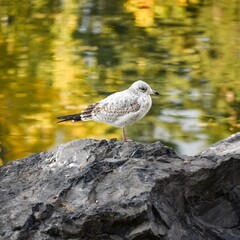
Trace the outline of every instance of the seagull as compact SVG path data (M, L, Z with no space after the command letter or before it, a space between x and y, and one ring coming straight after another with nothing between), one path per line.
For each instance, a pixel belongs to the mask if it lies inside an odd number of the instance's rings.
M74 121L72 122L82 121L87 121L91 120L99 122L103 122L116 127L122 128L122 137L124 142L127 141L126 132L125 127L143 118L147 114L150 109L152 105L152 100L150 96L151 94L155 95L159 95L159 93L151 88L147 83L141 80L138 80L132 84L129 88L123 91L114 93L110 95L104 99L98 102L92 104L85 108L81 113L69 115L59 116L56 118L61 120L57 123L68 121Z

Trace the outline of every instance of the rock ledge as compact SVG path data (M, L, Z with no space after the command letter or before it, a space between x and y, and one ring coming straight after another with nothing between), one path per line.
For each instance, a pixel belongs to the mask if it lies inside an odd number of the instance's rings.
M192 157L181 156L159 142L151 144L142 144L134 142L125 143L113 139L109 141L104 140L100 141L87 139L74 141L60 146L48 152L35 154L21 160L12 162L0 168L0 240L16 239L21 240L32 239L41 240L62 239L101 240L146 240L150 239L173 240L211 240L224 239L235 240L240 239L240 132L218 143L196 156Z

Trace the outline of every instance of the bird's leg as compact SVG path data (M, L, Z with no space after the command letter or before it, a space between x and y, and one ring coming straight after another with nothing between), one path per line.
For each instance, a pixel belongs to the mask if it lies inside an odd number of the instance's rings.
M126 131L124 127L122 127L122 133L123 141L126 142L127 140L126 135Z

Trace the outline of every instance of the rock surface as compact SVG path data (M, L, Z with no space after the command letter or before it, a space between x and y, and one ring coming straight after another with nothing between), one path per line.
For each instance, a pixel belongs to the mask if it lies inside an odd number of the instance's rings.
M0 168L0 239L7 240L45 239L118 240L206 240L224 239L235 240L240 239L240 132L222 141L196 156L192 157L180 156L171 149L158 142L151 144L143 144L132 142L87 140L79 140L64 144L48 152L35 154L21 160L12 162Z

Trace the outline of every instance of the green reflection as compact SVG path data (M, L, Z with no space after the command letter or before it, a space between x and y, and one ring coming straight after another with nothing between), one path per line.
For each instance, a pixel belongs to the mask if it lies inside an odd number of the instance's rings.
M34 152L44 151L63 142L80 138L121 138L120 130L101 123L69 123L56 125L55 116L78 112L89 104L99 100L112 93L126 88L137 79L143 79L160 92L162 97L153 99L153 107L148 115L142 121L127 128L129 137L137 141L150 142L158 140L163 141L183 153L193 154L193 144L196 153L211 144L239 130L239 120L240 83L239 74L240 65L239 56L239 4L235 0L213 1L184 0L166 1L130 1L77 1L73 0L65 1L7 1L0 0L0 117L0 164L12 160L20 158Z

